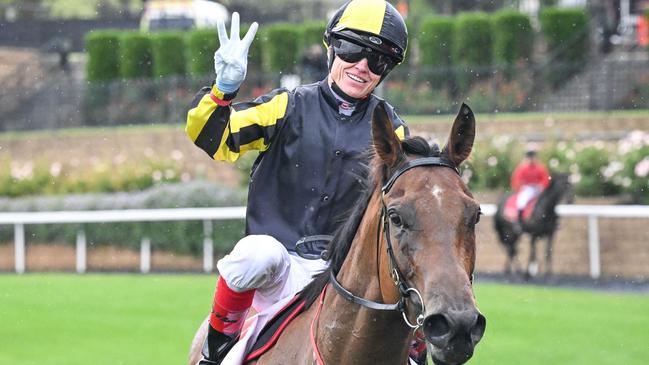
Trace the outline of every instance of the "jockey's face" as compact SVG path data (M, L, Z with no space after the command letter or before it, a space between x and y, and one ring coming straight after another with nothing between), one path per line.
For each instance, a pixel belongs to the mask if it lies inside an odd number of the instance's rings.
M329 82L335 82L342 91L354 98L362 98L370 94L380 81L381 76L373 73L369 70L367 60L365 58L355 63L349 63L342 60L336 55L329 75Z

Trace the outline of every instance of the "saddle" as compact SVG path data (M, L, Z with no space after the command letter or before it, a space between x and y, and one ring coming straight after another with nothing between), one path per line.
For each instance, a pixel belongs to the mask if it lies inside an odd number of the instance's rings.
M306 299L298 295L297 295L287 304L270 320L266 324L259 334L253 346L245 358L244 364L257 359L275 345L286 326L303 311L306 305Z
M507 220L513 223L518 222L518 211L516 205L517 192L507 198L503 210L503 217ZM526 205L523 211L523 221L527 221L531 216L535 206L538 201L538 196L529 201Z

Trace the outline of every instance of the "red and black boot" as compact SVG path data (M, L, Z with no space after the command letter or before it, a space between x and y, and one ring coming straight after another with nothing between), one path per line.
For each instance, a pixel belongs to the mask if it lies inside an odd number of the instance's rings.
M203 357L198 365L219 365L224 358L237 341L253 299L255 291L254 289L243 292L237 292L228 287L228 286L223 278L219 278L210 317L207 336L203 346L202 353Z

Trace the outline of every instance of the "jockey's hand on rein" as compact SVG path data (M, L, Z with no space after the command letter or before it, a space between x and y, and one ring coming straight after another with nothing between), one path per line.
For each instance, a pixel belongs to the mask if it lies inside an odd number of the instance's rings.
M258 26L257 22L252 23L244 38L240 40L239 27L239 14L235 11L232 15L230 37L229 39L223 21L218 21L218 32L220 47L215 53L214 58L214 63L216 75L216 85L223 93L231 93L237 91L246 76L247 64L247 57L250 46L255 36Z

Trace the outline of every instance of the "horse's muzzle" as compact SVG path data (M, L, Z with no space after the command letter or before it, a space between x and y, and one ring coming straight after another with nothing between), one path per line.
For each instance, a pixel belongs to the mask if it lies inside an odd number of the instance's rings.
M481 339L484 334L486 326L486 318L475 309L458 312L450 312L438 313L427 316L424 320L423 326L423 330L426 340L436 349L431 354L434 360L437 359L436 363L453 365L458 364L462 364L472 357L474 348Z

